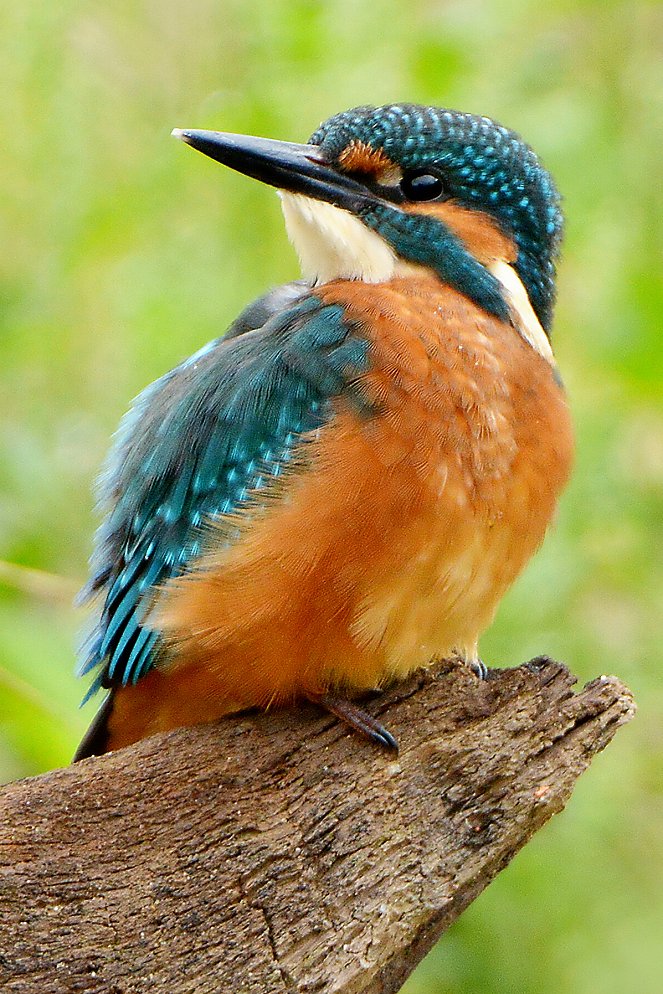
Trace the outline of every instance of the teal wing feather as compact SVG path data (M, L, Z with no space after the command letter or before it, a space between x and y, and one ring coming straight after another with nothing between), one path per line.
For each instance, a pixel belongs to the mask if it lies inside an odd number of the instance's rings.
M356 379L368 366L368 345L338 305L326 305L303 285L294 284L274 291L248 308L223 338L215 340L153 384L139 396L120 427L109 464L100 484L100 499L108 514L98 533L92 560L92 578L84 593L102 596L101 612L79 667L81 673L98 670L90 694L100 686L111 687L135 683L156 663L160 648L160 634L143 621L155 586L184 572L204 550L206 522L233 511L279 477L311 432L331 418L334 398L349 391L361 406Z

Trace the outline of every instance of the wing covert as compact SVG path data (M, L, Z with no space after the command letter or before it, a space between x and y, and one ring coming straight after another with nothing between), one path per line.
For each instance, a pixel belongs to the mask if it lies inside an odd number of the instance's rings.
M91 689L134 683L153 666L159 651L159 633L142 624L154 587L183 572L203 549L206 522L233 511L280 476L309 434L331 418L334 398L348 392L362 405L356 378L368 367L368 346L338 304L326 304L299 284L291 284L257 301L231 326L229 337L213 341L141 393L122 422L98 491L107 516L98 532L91 562L93 575L83 594L100 593L104 598L100 618L86 646L80 673L100 668ZM282 308L269 315L276 300Z

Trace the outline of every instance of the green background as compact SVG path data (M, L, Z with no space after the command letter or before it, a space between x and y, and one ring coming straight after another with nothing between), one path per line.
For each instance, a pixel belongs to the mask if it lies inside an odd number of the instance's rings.
M554 340L577 424L577 468L554 529L540 554L507 598L481 652L493 665L512 665L543 651L566 661L584 681L606 671L621 675L636 693L640 713L585 775L565 813L549 824L451 930L408 983L408 994L503 992L574 994L659 994L663 986L663 739L660 641L663 612L663 350L660 345L663 287L662 215L663 9L660 3L570 2L387 2L225 2L25 0L3 7L0 17L0 236L0 384L2 409L0 505L0 777L7 781L66 763L95 707L77 708L84 687L72 676L74 644L84 616L71 607L71 595L84 578L95 520L90 488L120 415L143 386L221 331L251 297L298 272L273 192L194 154L168 137L172 127L203 127L303 140L329 114L359 103L404 100L433 103L490 115L521 132L543 157L563 191L568 222Z

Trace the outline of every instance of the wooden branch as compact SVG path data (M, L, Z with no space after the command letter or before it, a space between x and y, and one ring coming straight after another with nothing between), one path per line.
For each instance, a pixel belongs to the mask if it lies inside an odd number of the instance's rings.
M305 992L394 993L437 938L549 817L563 808L578 777L635 709L629 691L613 677L600 677L574 696L572 675L561 665L542 658L515 670L493 671L483 684L463 667L443 664L367 704L401 740L400 756L383 752L310 707L268 715L242 716L153 738L126 750L6 787L0 795L0 989L17 994L73 992L188 994Z

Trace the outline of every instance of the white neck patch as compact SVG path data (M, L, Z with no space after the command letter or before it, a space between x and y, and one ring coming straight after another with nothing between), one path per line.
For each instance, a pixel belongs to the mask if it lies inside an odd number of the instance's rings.
M541 355L552 365L556 364L550 342L533 309L525 287L513 267L503 260L495 260L487 265L487 269L495 276L506 290L506 298L510 308L515 327L523 338Z
M314 284L323 284L336 279L347 279L373 283L385 282L397 276L431 273L429 268L403 261L386 241L368 228L354 215L328 203L297 194L279 191L288 235L299 257L303 276ZM524 286L515 270L506 261L497 259L487 264L487 268L505 288L515 327L528 344L553 365L555 361L549 340L536 316Z

